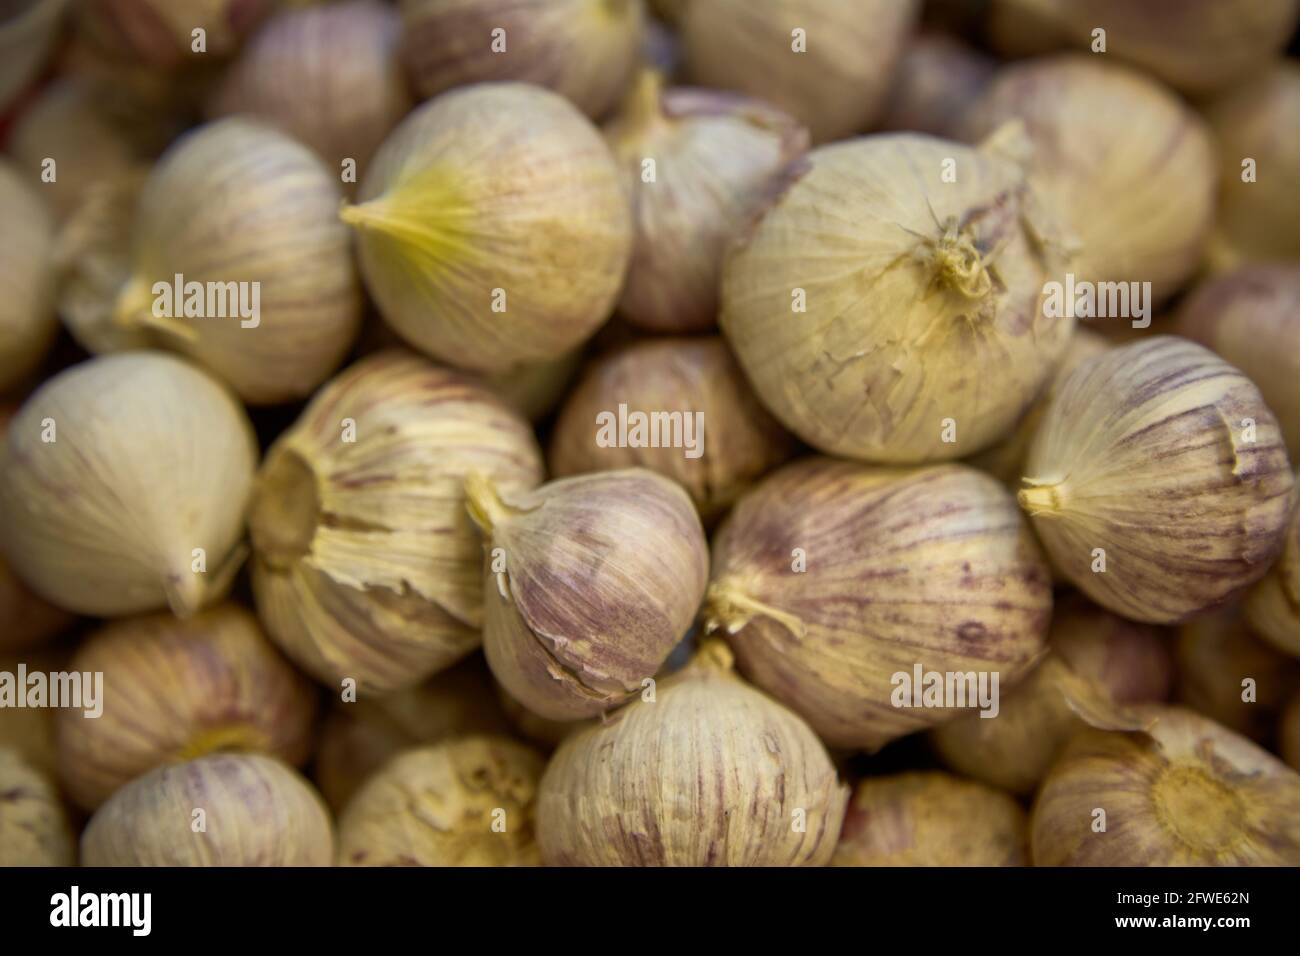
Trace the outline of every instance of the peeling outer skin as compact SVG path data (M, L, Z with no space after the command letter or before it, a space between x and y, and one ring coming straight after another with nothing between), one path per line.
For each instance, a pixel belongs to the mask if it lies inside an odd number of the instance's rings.
M554 721L592 717L623 702L653 677L691 624L707 581L707 547L695 508L680 486L646 469L629 469L558 480L526 494L503 497L473 476L466 484L472 515L485 533L486 569L484 647L491 669L508 693L532 712ZM505 555L506 571L492 573L492 552L499 547Z
M1241 373L1200 346L1178 337L1158 336L1106 352L1079 365L1056 388L1030 450L1019 499L1060 571L1095 602L1134 621L1173 624L1228 602L1263 576L1283 546L1294 480L1277 424L1255 386ZM1105 550L1106 572L1092 572L1096 547ZM1243 441L1243 419L1255 421L1255 442Z
M1073 738L1041 787L1031 816L1031 841L1035 866L1165 866L1300 865L1300 775L1257 745L1186 709L1147 705L1138 709L1144 718L1153 718L1147 730L1134 733L1089 730ZM1105 830L1093 830L1100 810L1105 812Z
M655 703L631 702L604 721L566 739L546 769L538 800L537 835L546 865L619 866L756 866L825 865L834 850L848 796L821 742L801 719L730 673L731 654L718 642L707 642L689 666L661 682ZM801 812L804 828L791 826Z
M951 708L895 707L892 697L898 672L911 678L918 663L926 672L999 672L999 693L1010 688L1043 654L1051 606L1050 576L1041 552L1006 491L994 478L958 464L894 470L812 457L784 467L743 497L715 537L711 588L702 619L709 630L726 630L744 676L802 715L831 746L876 750L891 740L956 716ZM792 571L792 551L805 551L807 570Z

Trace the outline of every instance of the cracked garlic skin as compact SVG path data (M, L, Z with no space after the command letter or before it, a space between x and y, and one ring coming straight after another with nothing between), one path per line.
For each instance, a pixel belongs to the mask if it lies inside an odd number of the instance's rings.
M831 866L1028 866L1028 818L1014 798L990 787L939 772L911 772L867 779L858 784L850 801Z
M617 165L596 128L565 99L546 90L521 83L484 83L451 90L416 108L383 142L364 177L357 204L343 207L340 215L356 232L362 276L385 321L407 341L427 355L486 374L556 359L580 345L608 319L620 290L632 244L631 210Z
M71 672L102 673L103 712L93 719L77 709L61 709L57 716L60 779L75 803L92 811L120 787L156 767L217 752L259 752L274 755L295 766L305 762L311 750L317 701L315 688L269 643L252 612L229 602L181 621L166 613L115 622L86 638L69 665Z
M337 220L342 193L337 176L309 148L262 121L240 116L211 121L180 138L168 149L143 182L130 231L129 265L114 292L64 315L75 338L90 349L163 348L182 353L212 371L250 404L271 404L304 398L342 362L360 326L361 296L347 229ZM198 282L206 292L201 304L185 290L181 302L173 302L178 274L185 289ZM159 307L165 294L171 310Z
M1031 816L1031 846L1034 865L1109 866L1300 866L1300 775L1251 742L1201 716L1181 708L1145 707L1140 712L1149 725L1147 731L1123 732L1089 730L1074 738L1041 787Z
M249 754L216 754L155 770L126 784L95 812L81 837L81 859L84 866L119 867L142 866L216 866L220 867L329 866L333 864L335 837L327 808L316 790L294 770L272 757Z
M686 492L673 481L639 467L556 480L529 492L500 493L488 478L472 474L465 484L469 510L484 536L484 650L493 674L511 696L539 716L560 721L596 716L640 693L689 629L703 597L708 577L708 548L698 516Z
M669 333L701 332L714 328L717 319L719 274L727 246L780 183L782 170L808 148L808 133L793 118L758 99L710 90L665 86L662 74L645 69L604 133L633 197L635 237L631 260L619 303L619 313L644 330Z
M1117 704L1165 701L1169 695L1175 674L1168 634L1155 627L1128 621L1100 608L1076 594L1058 601L1052 615L1047 654L1017 686L1002 695L997 716L963 715L941 724L930 732L930 743L948 769L1014 794L1031 794L1070 738L1088 725L1075 708L1097 691ZM1089 685L1080 689L1079 680Z
M791 167L788 187L732 249L723 268L720 325L761 401L793 432L819 450L842 457L907 465L970 455L1003 438L1029 406L1066 348L1074 319L1049 317L1038 307L1044 283L1052 276L1055 257L1036 218L1023 169L1009 155L1022 140L1013 125L977 149L918 134L882 134L819 148ZM948 168L957 181L943 181Z
M536 866L541 861L534 834L535 803L545 760L531 748L502 736L468 736L405 752L393 758L358 790L339 820L339 863L344 866Z
M56 787L44 774L29 763L17 750L0 745L0 867L72 866L76 864L75 839Z
M19 385L25 377L36 369L53 343L59 328L55 310L56 269L54 265L55 247L55 222L43 196L34 187L38 180L5 159L0 159L0 219L6 227L0 233L0 391L6 391Z
M658 683L655 701L636 700L561 743L542 779L537 811L537 836L544 864L554 866L825 866L833 853L848 796L820 740L801 718L734 675L730 653L721 642L709 641L686 668Z
M1175 336L1157 336L1117 348L1082 363L1057 387L1031 447L1019 499L1056 565L1073 584L1099 604L1134 621L1175 624L1230 600L1263 576L1282 548L1294 481L1277 423L1256 387L1243 374L1199 345Z
M609 112L630 83L639 57L647 20L643 0L400 0L403 23L402 53L412 84L421 97L432 97L454 87L486 82L513 81L545 87L566 98L594 120Z
M628 467L644 467L671 478L686 488L705 522L717 517L755 480L791 455L795 442L758 401L723 339L715 336L702 338L659 338L635 342L625 348L593 360L565 400L552 431L548 457L552 473L558 477ZM688 457L682 447L626 447L598 442L600 414L617 409L623 403L632 411L668 410L703 415L698 457Z
M684 4L677 22L688 79L701 87L732 90L764 98L808 126L816 143L848 137L871 125L884 105L896 65L919 13L920 4L914 0L844 0L828 3L818 0L711 0ZM806 43L797 51L795 30L800 30Z
M1013 64L1000 71L963 121L962 136L978 141L1014 118L1024 121L1032 151L1028 162L1031 186L1064 226L1062 241L1070 257L1067 270L1082 282L1150 282L1150 297L1158 303L1177 291L1199 266L1213 220L1216 185L1216 155L1206 124L1193 110L1163 86L1134 69L1087 54L1064 54Z
M1253 630L1279 650L1294 657L1300 657L1300 497L1293 508L1282 553L1269 571L1248 593L1244 602L1245 614Z
M244 409L222 385L184 360L157 352L132 352L91 359L58 373L38 389L11 420L0 466L0 543L12 567L34 591L62 608L84 614L109 617L169 608L185 617L223 595L243 558L244 513L257 459L256 439Z
M875 750L891 740L959 715L948 707L896 707L899 673L912 679L918 664L924 672L997 673L1000 692L1007 691L1044 651L1052 602L1050 575L1042 553L1006 489L992 477L960 464L906 469L882 468L812 457L784 467L741 498L714 539L712 578L702 618L709 630L726 632L744 676L804 717L830 746Z
M464 504L463 482L469 471L483 472L506 490L524 490L541 482L544 464L530 425L479 382L402 350L388 350L355 363L320 390L296 423L273 445L258 476L248 519L254 554L252 582L259 614L272 639L302 668L332 688L351 677L363 694L379 694L415 685L478 648L483 617L481 546Z

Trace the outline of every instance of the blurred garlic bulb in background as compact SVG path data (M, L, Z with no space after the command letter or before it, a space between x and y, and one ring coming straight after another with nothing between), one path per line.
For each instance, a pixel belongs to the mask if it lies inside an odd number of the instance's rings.
M31 178L7 161L0 159L0 270L0 393L17 385L41 362L54 340L58 327L55 306L56 275L53 261L55 242L54 221L39 190L39 179Z
M62 16L70 0L13 0L0 9L6 20L0 24L0 113L6 112L11 104L24 89L39 73L58 35Z
M0 867L72 866L76 864L75 838L56 788L51 780L31 765L15 750L0 745Z
M320 390L297 422L274 443L258 476L249 518L254 555L252 581L259 612L272 638L301 667L333 688L350 677L361 692L378 694L414 685L467 655L479 645L482 620L482 551L466 509L462 482L472 470L489 475L504 492L530 488L542 481L542 459L529 425L478 382L403 351L390 350L355 363Z
M964 116L995 74L996 60L950 35L938 33L922 33L911 38L906 44L887 100L884 114L877 125L882 130L911 131L949 137L958 135Z
M537 837L545 864L553 866L760 866L825 865L833 854L848 794L821 743L801 718L737 678L731 670L731 655L720 642L706 642L691 665L659 683L654 703L637 700L563 742L546 768L537 804Z
M257 461L257 446L245 411L223 386L185 361L164 354L140 352L93 358L53 376L30 397L10 423L0 466L0 544L13 570L37 593L67 610L100 616L117 616L168 607L182 617L223 596L243 558L242 539L245 507Z
M511 726L497 701L495 688L482 657L478 654L442 672L425 683L378 698L344 702L337 700L324 720L317 749L313 776L332 810L340 813L357 789L398 752L466 734L507 734Z
M744 489L793 452L793 440L758 402L724 341L715 337L645 340L593 360L566 399L553 428L549 452L549 466L556 477L642 466L674 479L686 489L706 522L724 511ZM699 447L630 447L630 443L607 442L601 439L602 422L624 405L631 412L681 414L684 441L689 417L702 424L694 438Z
M1286 533L1282 553L1269 571L1252 589L1247 595L1244 606L1246 618L1255 632L1278 649L1293 657L1300 657L1300 499L1293 509L1291 521Z
M220 59L233 55L275 4L277 0L114 0L110 2L81 3L78 7L79 26L108 54L125 59L142 61L154 69L171 70L198 62L209 56Z
M724 265L720 325L760 399L793 432L819 450L845 457L892 463L911 463L969 455L1001 438L1027 409L1067 345L1074 319L1048 316L1038 307L1044 284L1055 268L1032 214L1023 170L1004 155L1019 142L1016 129L1009 127L979 150L917 134L886 134L815 149L791 176L791 184L731 252Z
M511 370L486 377L487 384L510 406L532 422L538 422L550 414L564 397L581 364L582 349L575 350L556 359L534 364L519 366Z
M0 651L19 650L43 644L70 624L72 616L31 592L15 574L4 559L0 556Z
M328 866L333 864L335 840L329 813L316 790L292 769L274 758L251 754L216 754L154 770L121 787L94 815L81 836L81 861L84 866L109 867L132 866Z
M1076 326L1068 342L1066 349L1044 387L1006 439L971 457L969 463L990 473L1017 491L1031 444L1056 387L1080 363L1109 349L1113 345L1109 340L1096 332L1081 326Z
M1230 729L1263 745L1271 745L1278 716L1288 700L1300 686L1300 662L1284 655L1255 637L1237 608L1200 617L1181 626L1177 643L1178 702Z
M1300 261L1295 264L1271 263L1250 264L1205 280L1182 303L1178 314L1177 333L1201 343L1247 375L1258 388L1277 420L1293 461L1300 464Z
M553 720L539 716L526 708L512 697L500 684L496 683L496 697L515 734L548 752L552 751L566 738L590 725L593 721Z
M787 115L756 99L694 88L664 88L661 74L645 69L614 120L607 125L604 132L632 194L636 234L628 273L619 302L620 312L638 326L657 332L705 331L716 326L719 276L724 252L740 228L780 184L780 172L807 148L807 132Z
M989 719L977 714L963 715L939 725L930 734L930 741L946 766L957 772L1013 793L1029 794L1037 787L1068 740L1091 723L1110 726L1128 722L1120 704L1164 702L1172 689L1174 665L1167 635L1155 627L1126 621L1074 595L1053 609L1047 654L1016 688L1002 695L998 713Z
M596 716L640 693L690 627L708 581L708 546L692 503L679 484L640 468L583 475L551 482L529 492L501 493L487 477L472 473L466 483L467 505L484 538L484 652L494 675L513 698L541 717L559 720Z
M1023 119L1033 150L1030 160L1031 184L1056 215L1070 256L1068 270L1081 282L1151 282L1149 307L1176 292L1198 267L1214 216L1215 152L1204 121L1170 92L1133 69L1081 55L1067 54L1011 65L1000 71L966 116L962 128L966 139L980 140L1011 119ZM1130 321L1131 315L1099 320L1103 322Z
M787 465L741 497L714 539L712 577L702 618L709 630L726 631L744 676L804 717L830 746L875 750L891 740L964 713L951 705L915 708L898 675L912 682L915 671L984 674L994 697L1024 674L1044 650L1052 601L1048 569L1027 525L1017 518L1014 499L994 478L962 465L907 469L876 468L814 457ZM981 707L973 686L965 707ZM912 692L919 701L923 688L914 685Z
M411 98L397 55L401 16L391 6L378 0L351 0L339 3L286 11L275 16L255 35L226 74L207 107L211 117L244 114L272 123L317 152L333 175L339 175L348 159L356 163L351 172L359 177L380 142L411 108Z
M1297 693L1283 712L1278 732L1279 752L1285 762L1295 769L1300 771L1300 693Z
M1293 185L1300 179L1300 147L1293 134L1300 125L1300 66L1293 61L1281 61L1249 82L1230 90L1208 104L1205 113L1218 142L1220 189L1214 239L1210 251L1211 265L1220 269L1233 267L1245 261L1300 260L1300 197Z
M28 765L53 779L58 773L56 721L58 710L48 707L7 707L0 708L0 749L9 748L25 760ZM62 641L52 646L26 649L18 652L0 652L0 671L16 675L20 666L25 666L29 674L37 672L48 674L66 671L71 653Z
M939 772L912 772L866 779L858 784L849 803L840 837L831 866L1023 866L1028 864L1028 823L1026 814L1012 797L988 787Z
M1300 865L1300 776L1263 749L1208 719L1181 708L1150 707L1143 710L1150 727L1143 732L1085 731L1072 740L1040 789L1031 818L1032 861L1038 866L1153 866Z
M631 214L617 165L597 131L571 104L553 93L517 82L455 89L415 109L385 141L371 163L356 205L344 207L341 218L357 230L361 272L384 318L404 339L434 357L477 371L504 372L517 365L557 359L583 342L608 318L619 293L632 241Z
M1058 384L1032 444L1019 500L1058 567L1072 583L1099 604L1134 621L1174 624L1231 599L1261 577L1281 550L1295 480L1275 421L1257 388L1244 375L1202 347L1176 336L1158 336L1113 349L1084 362Z
M540 85L564 96L590 117L599 119L611 109L630 83L641 46L646 17L643 0L401 0L403 23L403 54L412 82L421 97L428 98L458 86L488 81L514 81Z
M92 811L123 784L159 766L221 751L263 752L301 765L310 753L317 702L315 688L270 645L252 613L234 604L223 604L182 621L166 613L118 621L89 636L70 661L71 672L103 674L100 713L88 716L83 708L58 711L60 780L76 803Z
M99 90L91 83L76 77L65 77L54 81L20 116L13 129L7 149L32 184L38 184L42 195L60 220L69 218L97 187L129 172L148 152L143 145L105 110ZM53 160L54 180L46 181L42 176L47 160Z
M360 789L339 820L339 864L347 866L537 866L540 861L533 830L536 796L545 761L529 747L504 737L472 736L444 741L433 746L407 751L394 758Z
M241 117L209 123L179 140L167 151L142 187L131 231L130 267L115 295L80 300L80 309L63 302L64 319L80 342L95 351L161 346L188 355L229 383L244 400L258 405L304 398L342 361L360 325L360 292L351 256L349 232L336 219L342 195L337 179L310 150L271 127Z
M1296 24L1297 0L1178 0L1174 2L1135 2L1124 0L998 0L1007 20L1031 23L1037 31L1065 43L1129 61L1185 93L1198 94L1235 84L1282 51ZM1099 47L1098 27L1104 29L1104 46Z
M685 51L686 71L691 81L701 86L733 90L766 99L808 127L816 144L839 139L863 130L876 118L885 102L897 62L921 7L915 0L840 0L831 4L818 0L710 0L685 4L679 25Z

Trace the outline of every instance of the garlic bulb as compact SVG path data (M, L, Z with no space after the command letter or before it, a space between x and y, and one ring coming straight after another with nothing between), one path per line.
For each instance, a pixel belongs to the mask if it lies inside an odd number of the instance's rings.
M1001 688L1012 685L1043 652L1051 606L1050 579L1042 554L1006 490L992 478L966 466L946 465L906 470L877 468L813 457L784 467L741 498L714 539L712 577L703 618L709 630L726 630L744 675L804 717L830 746L874 750L893 739L957 716L965 708L993 710ZM933 702L925 691L936 673L941 685L954 683L947 675L962 676L961 694Z
M1056 386L1079 364L1109 349L1112 344L1107 338L1087 328L1077 325L1060 359L1044 387L1009 435L997 444L971 457L970 463L988 472L1014 489L1018 489L1031 443Z
M57 320L54 309L55 273L52 260L54 253L54 223L42 197L29 182L35 182L6 161L0 159L0 222L5 223L0 235L0 393L18 384L43 360L57 333Z
M342 219L357 230L362 274L383 316L407 341L433 356L477 371L502 372L516 365L553 360L579 345L607 319L618 295L632 242L630 210L615 162L596 129L563 98L544 90L514 82L456 89L416 109L387 138L370 165L360 193L361 204L343 208Z
M616 118L606 126L605 136L623 169L633 202L636 235L630 265L619 303L620 312L638 326L657 332L705 331L716 325L720 267L728 243L779 182L780 171L807 149L807 132L786 114L748 97L691 88L663 88L663 77L651 69L643 72Z
M765 98L809 127L814 142L821 143L851 135L869 125L882 109L904 42L918 16L920 4L914 0L843 0L831 4L816 0L772 0L760 4L749 0L711 0L686 4L679 27L685 48L686 69L692 81L702 86L733 90Z
M73 801L91 811L125 783L161 765L183 761L219 751L267 752L292 764L304 763L310 751L317 702L314 688L268 642L253 615L237 605L223 604L182 621L166 613L116 622L91 635L72 658L71 672L102 674L101 707L96 715L74 708L59 710L58 723L60 778Z
M970 455L1004 436L1027 408L1067 344L1073 318L1045 316L1038 303L1052 266L1038 226L1031 222L1023 171L997 151L1013 147L1016 131L1008 129L981 151L917 134L886 134L821 148L808 154L806 167L730 254L724 267L720 324L760 399L785 425L814 447L839 456L893 463L912 463Z
M400 17L396 10L378 0L350 0L338 4L283 11L268 22L253 38L227 72L208 106L208 114L217 117L240 113L256 117L277 126L317 152L333 175L348 171L347 160L353 161L352 175L362 171L384 137L411 108L411 98L397 57Z
M1147 314L1139 318L1132 291L1122 299L1112 296L1117 311L1127 302L1126 314L1097 319L1102 323L1150 320L1150 308L1178 290L1197 268L1214 218L1215 153L1204 122L1174 95L1133 69L1080 54L1066 54L1012 65L1001 71L970 111L962 127L966 137L982 138L1009 120L1023 119L1032 144L1031 183L1066 229L1065 246L1073 254L1067 269L1080 282L1151 283L1143 301ZM1105 292L1098 290L1098 309Z
M1294 482L1276 422L1257 389L1244 375L1200 346L1175 336L1158 336L1113 349L1081 364L1057 387L1032 443L1019 500L1058 567L1073 584L1102 606L1138 622L1175 623L1225 602L1260 578L1280 551Z
M1206 280L1182 303L1178 316L1177 332L1206 346L1239 369L1256 384L1276 418L1293 460L1300 461L1300 263L1293 265L1278 263L1250 264Z
M111 3L87 3L79 5L80 24L99 46L116 57L139 60L156 69L171 70L203 61L205 57L226 58L236 52L242 42L257 26L277 0L115 0Z
M1137 3L1127 0L1000 0L1007 18L1034 25L1036 29L1073 46L1127 60L1185 93L1196 94L1231 86L1282 51L1296 23L1296 0L1179 0L1175 3Z
M343 359L360 324L360 295L350 251L348 230L336 220L341 191L336 179L310 150L272 128L241 117L209 123L172 145L142 187L133 227L129 278L111 297L84 300L85 309L63 311L73 334L90 349L155 346L180 351L213 371L252 404L285 402L308 395Z
M534 834L535 799L545 761L532 749L503 737L475 736L455 739L398 755L362 787L339 820L339 863L348 866L536 866L540 861Z
M466 483L469 512L485 535L484 650L494 676L514 698L539 716L558 720L583 718L602 713L641 692L688 629L702 600L708 577L708 547L697 515L681 486L646 469L627 469L556 480L530 492L500 493L490 478L471 473Z
M469 471L483 471L504 489L524 491L542 480L541 456L529 425L480 384L406 352L392 350L359 361L326 385L271 449L257 478L249 519L254 555L252 581L259 613L271 637L301 667L336 690L349 677L363 693L379 694L415 685L470 653L479 644L482 619L482 557L478 537L465 510L462 483Z
M1292 698L1291 702L1283 712L1278 733L1279 745L1279 752L1285 762L1295 769L1300 771L1300 692Z
M938 772L912 772L864 780L857 786L849 803L840 837L831 866L1023 866L1028 864L1028 823L1026 814L1012 797L982 785Z
M1294 509L1286 535L1282 553L1267 574L1248 592L1244 605L1247 620L1254 631L1277 648L1294 657L1300 657L1300 502Z
M537 837L545 864L553 866L758 866L825 865L833 854L848 795L820 741L800 718L733 675L730 652L718 642L707 642L689 666L658 684L655 702L636 701L566 740L551 760L542 779L537 807Z
M1261 641L1253 634L1236 608L1203 616L1180 626L1177 646L1178 702L1230 729L1263 745L1270 744L1278 716L1292 694L1300 688L1300 664Z
M81 837L81 859L84 866L329 866L334 858L334 832L326 807L314 789L292 769L274 758L251 754L216 754L179 764L161 767L121 787L93 816Z
M131 170L146 155L144 147L105 110L99 90L79 77L64 77L51 84L20 117L13 129L7 149L32 183L39 183L41 192L59 219L66 219L78 209L95 187ZM53 160L54 181L44 181L42 174L46 160Z
M954 136L959 131L962 119L993 76L996 64L992 58L949 35L937 33L924 33L910 39L904 49L879 127L885 130L916 131L938 136Z
M1113 866L1300 865L1300 775L1251 742L1194 713L1179 708L1151 707L1143 712L1151 724L1145 732L1128 733L1088 730L1072 740L1040 789L1031 817L1031 846L1034 865Z
M378 698L346 702L336 701L323 724L316 753L313 776L329 806L339 813L362 784L398 752L417 746L433 744L452 737L471 734L505 734L511 728L496 699L493 684L482 657L476 655L419 685Z
M516 81L544 86L567 98L590 117L598 118L608 112L627 88L637 64L646 20L643 0L402 0L404 58L415 88L422 97L428 98L458 86L487 81Z
M0 113L6 113L12 103L24 89L39 73L58 35L62 16L70 0L15 0L4 6L5 21L0 27Z
M675 480L686 489L706 521L724 511L746 487L790 455L794 447L791 438L757 401L730 351L720 338L646 340L593 360L564 403L552 432L549 454L550 471L558 477L629 467L645 467ZM650 427L656 414L679 415L681 447L673 447L668 435L636 431L641 415ZM622 408L626 411L627 441L609 440Z
M37 593L66 610L101 616L117 616L168 607L182 617L221 597L242 561L243 517L257 459L256 441L244 410L220 384L181 359L157 353L134 352L91 359L53 376L27 400L10 424L0 467L0 544L13 570Z
M74 836L56 788L46 776L26 762L17 751L0 745L0 867L73 866L76 862Z
M1300 126L1300 65L1285 59L1256 78L1220 96L1208 105L1205 113L1219 144L1220 187L1214 237L1210 252L1211 265L1228 269L1245 261L1300 260L1300 196L1293 187L1300 175L1300 152L1291 133Z
M1037 786L1069 739L1090 724L1126 722L1122 704L1165 701L1171 691L1174 665L1166 634L1155 627L1129 622L1074 596L1055 607L1049 633L1049 653L1017 687L1003 696L996 718L965 714L938 726L930 734L930 742L948 768L984 783L1019 794L1030 794Z

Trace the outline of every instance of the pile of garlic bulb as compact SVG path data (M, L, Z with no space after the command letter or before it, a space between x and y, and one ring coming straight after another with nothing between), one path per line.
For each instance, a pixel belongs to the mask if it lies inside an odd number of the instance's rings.
M1300 865L1300 0L995 0L48 0L0 4L0 866L961 866Z

